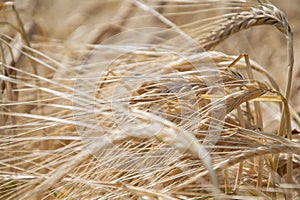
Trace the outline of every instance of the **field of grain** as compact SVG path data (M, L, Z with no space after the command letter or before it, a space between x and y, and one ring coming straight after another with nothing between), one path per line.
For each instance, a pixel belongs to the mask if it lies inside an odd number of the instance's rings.
M15 0L14 2L0 1L1 63L0 76L0 199L139 199L143 200L212 199L300 199L300 73L298 56L300 52L300 4L295 0L280 1L252 0L56 0L49 1L33 0Z

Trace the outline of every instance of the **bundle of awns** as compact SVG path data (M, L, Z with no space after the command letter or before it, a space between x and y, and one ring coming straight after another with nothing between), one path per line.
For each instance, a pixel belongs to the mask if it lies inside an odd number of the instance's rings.
M292 85L294 58L293 31L284 13L267 0L167 0L85 1L57 1L53 4L34 0L1 3L0 42L1 58L0 89L0 199L140 199L144 200L207 199L298 199L300 186L300 118L293 101L295 94ZM240 52L238 48L253 50ZM259 25L270 26L255 28Z

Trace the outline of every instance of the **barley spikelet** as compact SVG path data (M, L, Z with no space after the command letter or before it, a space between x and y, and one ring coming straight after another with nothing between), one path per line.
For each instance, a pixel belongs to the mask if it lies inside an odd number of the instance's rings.
M289 25L288 21L284 13L280 10L274 6L269 4L267 5L261 5L257 8L251 8L250 11L247 11L235 13L225 19L223 23L218 26L205 35L203 40L200 42L205 49L210 49L224 40L235 33L258 25L272 25L276 27L280 31L285 34L287 34L292 31Z

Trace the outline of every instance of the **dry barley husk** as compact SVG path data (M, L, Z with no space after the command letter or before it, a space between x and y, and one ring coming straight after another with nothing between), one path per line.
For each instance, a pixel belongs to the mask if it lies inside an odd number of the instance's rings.
M254 77L251 81L246 71L247 66L243 60L232 67L228 67L237 57L214 51L205 52L182 36L176 37L168 30L166 35L162 34L163 41L157 46L157 40L150 35L145 36L138 46L129 51L118 43L96 46L73 43L63 44L59 41L53 40L43 43L38 38L32 41L32 46L41 52L34 55L40 71L38 76L21 68L10 67L17 71L18 77L1 76L8 83L15 83L19 91L18 101L11 101L6 90L1 106L1 115L6 117L5 124L1 124L0 160L1 178L0 197L5 199L164 199L212 198L217 192L222 198L248 198L271 197L275 193L269 190L276 189L276 197L280 199L290 191L285 188L291 185L294 198L298 197L297 190L299 177L297 156L299 155L299 146L289 139L276 135L280 122L282 99L272 92L277 89L268 72L264 73L259 65L252 61ZM294 183L285 186L288 155L293 155ZM253 101L261 101L263 112L263 128L258 125ZM262 188L256 188L258 177L257 156L263 156L262 180ZM271 171L270 155L280 153L280 164L277 171ZM168 9L183 9L179 0L168 7L168 3L155 5ZM270 173L274 176L275 183L280 187L267 187ZM234 188L237 173L242 175ZM296 121L292 121L294 129L300 126ZM19 61L18 65L31 65L24 61ZM185 45L178 47L178 41L185 41ZM217 178L218 188L213 183L213 177ZM179 17L177 21L194 19ZM185 8L196 6L192 1ZM40 85L35 85L35 79L40 79ZM116 52L121 52L121 56L115 58ZM31 94L40 91L39 97ZM248 9L253 2L242 8ZM139 26L132 21L127 24ZM142 38L134 37L135 42ZM237 171L241 165L243 171ZM240 5L239 1L231 1ZM22 52L27 57L31 56ZM146 3L158 3L150 1ZM200 155L209 152L204 156Z

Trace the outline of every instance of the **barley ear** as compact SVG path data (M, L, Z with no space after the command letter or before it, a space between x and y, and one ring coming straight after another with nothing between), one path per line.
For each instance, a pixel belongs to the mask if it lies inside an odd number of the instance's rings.
M205 39L204 46L205 49L210 49L212 48L232 35L240 31L250 28L254 26L263 25L271 25L275 26L278 30L288 36L290 32L291 34L291 29L289 25L288 21L284 13L278 8L271 4L261 4L256 8L252 8L248 11L240 12L234 14L229 17L222 23L218 27L211 31L210 35Z

